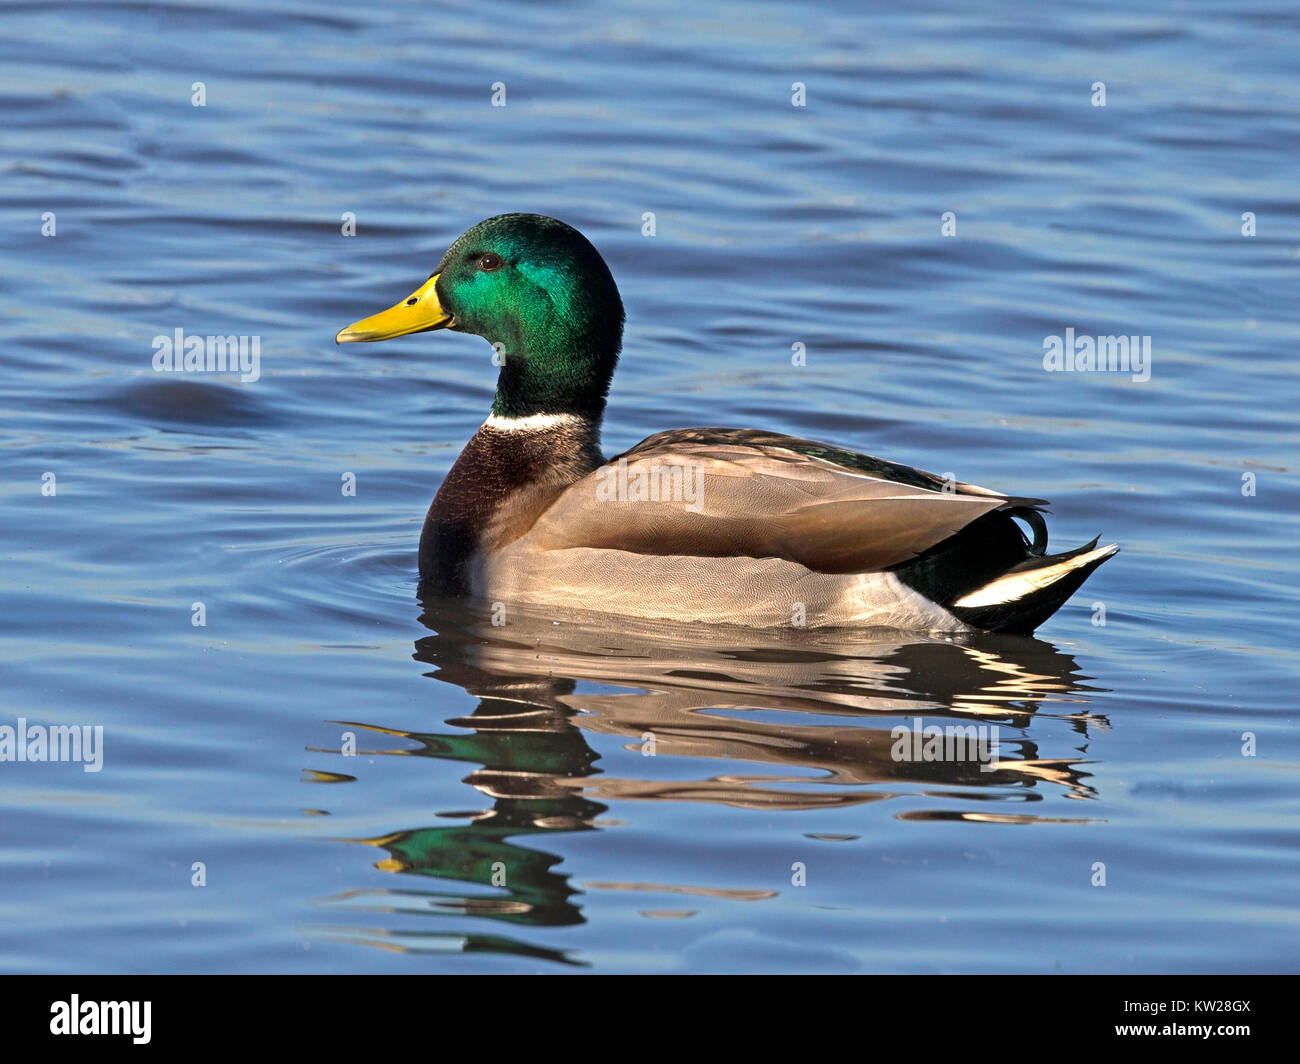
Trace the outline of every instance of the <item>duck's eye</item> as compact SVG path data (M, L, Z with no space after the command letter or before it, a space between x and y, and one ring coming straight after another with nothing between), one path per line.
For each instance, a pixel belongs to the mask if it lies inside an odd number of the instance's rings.
M493 271L499 269L503 264L502 258L497 254L489 252L480 256L478 260L478 267L484 271Z

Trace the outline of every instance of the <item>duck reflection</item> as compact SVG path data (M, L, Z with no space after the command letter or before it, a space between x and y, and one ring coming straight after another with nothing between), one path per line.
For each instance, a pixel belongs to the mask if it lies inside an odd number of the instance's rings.
M536 844L546 833L592 831L611 801L715 803L750 809L809 810L908 799L898 818L1021 823L1085 821L1086 817L1034 816L1029 808L1052 793L1083 801L1095 797L1085 754L1091 731L1109 724L1087 710L1091 689L1072 656L1037 638L984 636L961 638L885 632L761 631L567 615L562 624L543 616L511 614L505 624L466 610L465 603L426 599L421 620L433 633L416 641L414 658L432 667L429 677L458 687L479 700L473 713L444 722L450 730L418 734L350 721L349 727L403 739L401 748L363 751L458 761L474 766L464 781L491 803L485 810L440 812L461 822L351 840L387 851L378 868L438 880L444 889L348 893L332 900L349 908L434 912L539 928L581 924L580 891L647 889L645 884L573 883L555 868L563 858ZM946 725L996 727L997 755L991 765L971 757L933 760L900 758L899 729ZM569 955L497 935L423 933L399 935L374 929L332 936L397 949L508 952L573 964ZM656 888L744 897L752 892L667 885ZM713 769L684 770L694 760Z

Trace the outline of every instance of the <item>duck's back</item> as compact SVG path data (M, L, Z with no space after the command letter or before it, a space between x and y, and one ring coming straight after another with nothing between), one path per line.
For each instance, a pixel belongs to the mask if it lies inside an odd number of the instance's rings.
M484 599L554 609L577 607L627 615L767 627L845 625L960 630L973 626L1025 631L1055 610L1100 560L1075 555L1047 558L1038 500L1015 498L813 441L757 431L705 428L663 432L577 477L591 453L560 445L552 449L567 455L561 471L539 478L525 474L544 458L545 442L533 439L516 467L491 490L496 511L483 521L484 495L478 499L479 530L455 543L465 562L462 589ZM1033 599L1012 609L999 592L985 589L1010 573L1040 569L1045 576L1017 578L1006 590ZM1031 544L1011 517L1023 517L1035 531ZM984 590L987 600L978 606L961 605ZM477 535L478 549L465 545Z

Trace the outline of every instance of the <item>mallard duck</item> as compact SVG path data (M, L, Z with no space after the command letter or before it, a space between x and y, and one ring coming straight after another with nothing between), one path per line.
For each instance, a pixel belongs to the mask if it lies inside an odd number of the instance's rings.
M418 550L422 586L431 594L473 597L480 602L764 627L876 626L907 630L1033 632L1119 547L1089 544L1058 554L1046 554L1045 500L1012 496L822 443L754 429L690 428L660 432L608 460L599 449L601 422L621 346L625 314L614 279L598 251L578 231L553 217L509 213L484 220L456 239L426 282L395 306L340 330L336 342L373 342L442 328L479 335L493 345L500 371L491 413L452 466L428 510Z

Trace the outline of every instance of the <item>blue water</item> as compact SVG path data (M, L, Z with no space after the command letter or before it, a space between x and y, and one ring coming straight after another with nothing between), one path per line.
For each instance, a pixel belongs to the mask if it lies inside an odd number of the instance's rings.
M939 1L876 16L825 4L355 4L219 0L209 3L13 3L0 7L0 352L5 519L0 529L1 722L103 726L102 771L71 763L0 763L0 970L26 972L251 971L1296 971L1300 966L1296 356L1300 327L1300 14L1284 3L1003 3L987 15ZM1053 503L1053 545L1075 545L1100 532L1124 547L1033 639L752 632L521 616L506 624L416 599L416 542L427 501L488 408L495 375L483 340L445 333L336 348L336 330L403 297L425 279L450 241L479 218L514 209L552 214L583 229L609 261L629 311L628 335L604 430L610 454L666 427L719 423L799 433ZM184 333L259 337L259 379L153 371L154 337ZM1000 767L893 759L890 729L916 721L999 727ZM1044 371L1044 338L1075 334L1150 336L1150 375Z

